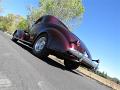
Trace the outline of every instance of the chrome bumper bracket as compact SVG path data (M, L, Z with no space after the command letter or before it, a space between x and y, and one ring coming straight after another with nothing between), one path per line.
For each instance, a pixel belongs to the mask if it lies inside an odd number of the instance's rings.
M67 50L69 51L69 52L75 56L79 58L79 62L83 62L82 61L86 63L95 69L97 69L99 64L95 63L93 62L95 61L93 61L87 57L85 56L83 55L85 54L83 54L78 51L74 49L71 48Z

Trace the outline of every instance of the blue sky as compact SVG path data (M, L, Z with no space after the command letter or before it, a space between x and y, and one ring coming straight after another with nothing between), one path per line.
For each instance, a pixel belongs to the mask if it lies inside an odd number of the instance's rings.
M1 14L0 15L5 15L9 13L20 14L18 15L26 16L27 12L27 7L31 5L35 7L39 6L38 5L38 1L40 0L2 0L2 3L1 4L3 9L3 13Z
M74 33L84 42L90 51L93 58L94 59L100 59L100 63L99 70L107 72L111 77L116 77L120 79L120 52L119 54L120 48L120 8L120 0L83 0L83 3L85 8L85 12L80 26L75 28L76 29L72 32ZM27 11L26 7L29 5L37 6L38 4L38 0L3 0L2 2L2 6L4 10L5 11L1 14L0 15L5 15L9 13L13 13L18 14L25 16L26 16L27 12Z
M120 52L119 54L120 48L120 8L120 1L118 0L83 0L84 8L85 6L85 11L80 27L77 28L74 32L80 39L84 41L85 45L86 44L92 55L93 59L95 59L99 58L100 60L100 64L99 69L108 73L108 75L112 76L113 77L118 77L120 80Z

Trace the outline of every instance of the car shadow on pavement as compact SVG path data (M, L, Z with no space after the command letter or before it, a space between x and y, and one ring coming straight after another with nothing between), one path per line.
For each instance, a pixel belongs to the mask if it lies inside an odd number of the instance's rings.
M66 70L75 74L79 75L83 77L83 75L79 72L76 70L70 70L68 69L63 65L48 57L47 57L44 59L41 60L45 62L48 64L57 68L59 68L63 70ZM36 57L32 52L32 49L29 47L25 45L21 42L14 42L25 50L27 51ZM38 58L38 57L37 56L37 58ZM40 58L39 57L39 59L40 59Z

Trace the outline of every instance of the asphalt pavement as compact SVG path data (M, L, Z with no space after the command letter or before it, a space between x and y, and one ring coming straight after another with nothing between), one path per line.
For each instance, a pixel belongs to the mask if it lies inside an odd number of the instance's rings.
M38 58L33 55L31 49L21 44L20 42L16 43L15 43L12 41L10 36L0 31L0 90L111 90L109 87L105 86L94 80L88 77L87 77L81 73L77 73L73 71L66 70L64 66L65 65L60 64L57 62L49 58L42 60Z

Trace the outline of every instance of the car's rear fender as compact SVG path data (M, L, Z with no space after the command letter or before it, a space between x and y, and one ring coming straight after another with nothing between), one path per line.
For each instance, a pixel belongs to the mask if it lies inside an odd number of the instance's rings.
M51 39L50 40L49 47L54 50L62 52L65 52L69 46L69 42L65 36L66 35L62 35L64 34L62 33L58 30L54 29L50 29L49 31L48 29L49 36Z
M38 37L42 34L47 34L48 36L48 42L47 47L52 50L55 50L61 52L65 52L69 46L69 43L65 36L58 30L57 30L54 28L47 28L43 30L39 30L41 31L39 33L34 40L33 44L35 42Z

